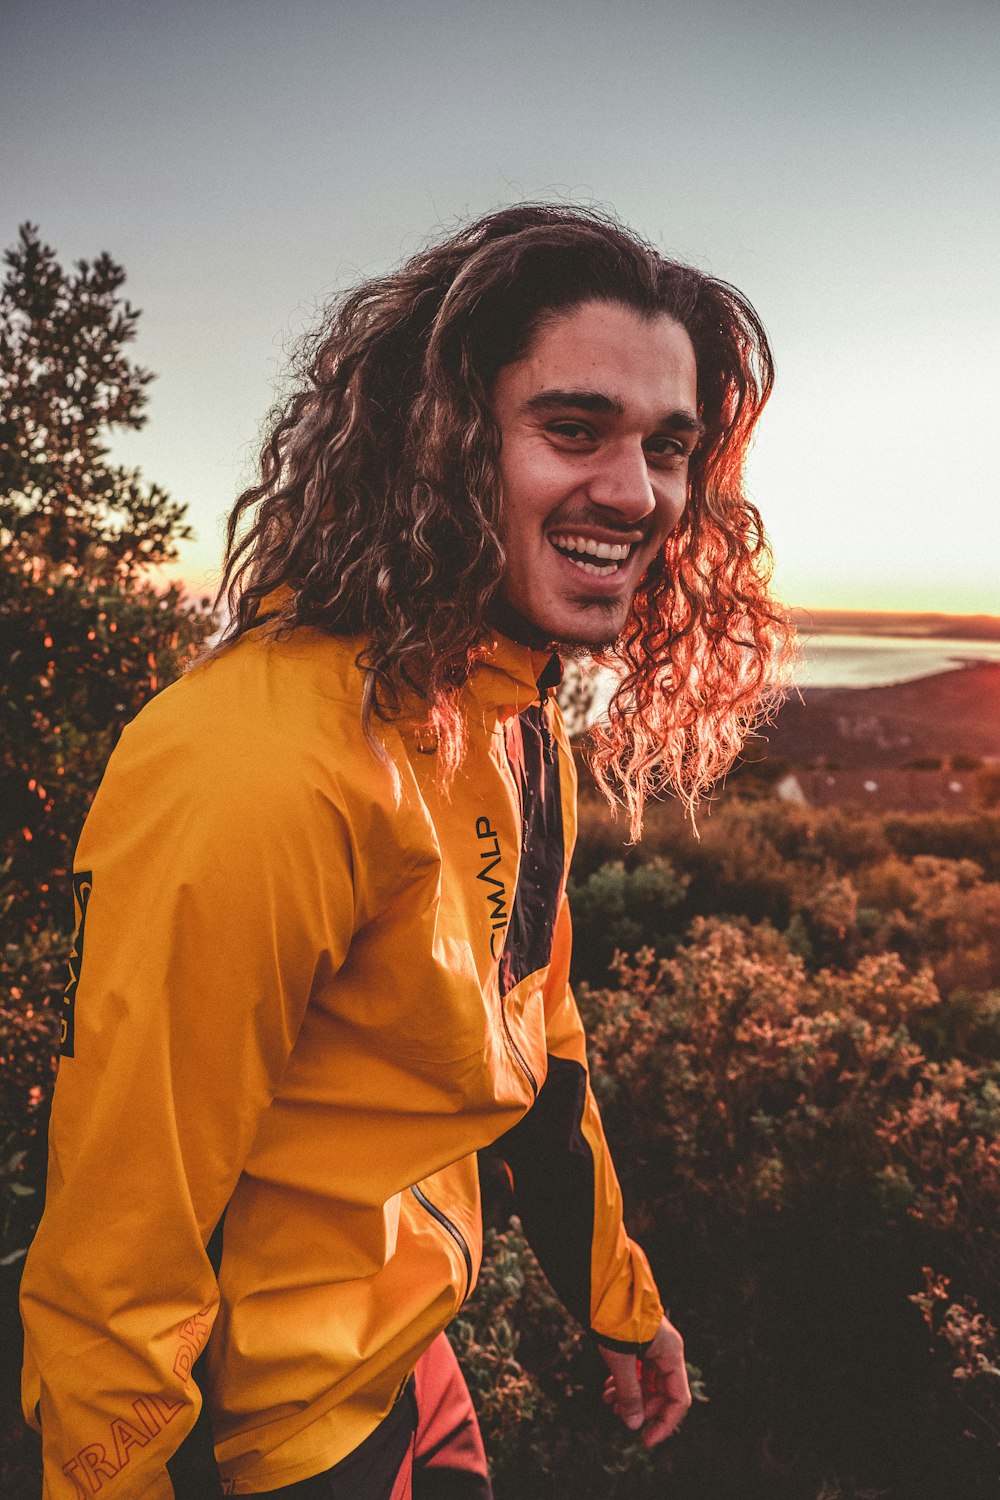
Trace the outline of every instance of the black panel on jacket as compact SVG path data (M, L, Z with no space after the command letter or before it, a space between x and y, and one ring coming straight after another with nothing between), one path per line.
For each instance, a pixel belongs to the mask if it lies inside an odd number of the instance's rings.
M549 963L560 894L565 857L558 757L558 748L545 720L543 705L536 704L505 725L507 756L518 787L521 806L521 860L511 916L499 969L500 995Z
M275 1500L334 1500L389 1500L417 1425L417 1410L412 1378L402 1395L382 1421L364 1441L336 1465L308 1479L261 1493Z
M587 1328L591 1324L591 1251L594 1227L594 1164L592 1151L581 1131L586 1096L586 1072L580 1063L550 1055L547 1077L532 1108L496 1145L512 1171L515 1206L528 1239L540 1265L565 1306Z

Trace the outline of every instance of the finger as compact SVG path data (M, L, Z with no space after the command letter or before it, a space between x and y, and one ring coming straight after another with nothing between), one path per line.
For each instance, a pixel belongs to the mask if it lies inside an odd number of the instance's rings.
M645 1406L641 1395L636 1387L634 1392L617 1391L613 1409L630 1430L637 1431L642 1427L645 1420Z
M672 1372L651 1402L651 1418L643 1432L643 1441L648 1446L654 1446L668 1437L675 1431L691 1407L692 1399L685 1372Z
M610 1371L609 1380L614 1390L613 1409L627 1427L634 1431L642 1427L646 1415L645 1404L639 1381L639 1364L635 1357L614 1351L601 1350Z
M689 1409L690 1404L672 1403L657 1420L650 1423L643 1431L642 1439L645 1446L652 1447L663 1441L675 1432Z
M645 1428L642 1434L642 1442L648 1449L656 1446L670 1436L679 1424L676 1422L672 1424L665 1419L661 1419Z

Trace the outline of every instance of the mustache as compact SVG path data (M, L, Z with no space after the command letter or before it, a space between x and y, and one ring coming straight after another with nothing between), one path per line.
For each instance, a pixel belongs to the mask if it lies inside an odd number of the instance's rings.
M643 523L627 524L616 518L611 518L597 510L587 510L568 516L560 516L546 525L547 531L563 531L570 532L578 528L583 530L592 529L615 534L626 540L633 541L646 538L649 534L649 526Z

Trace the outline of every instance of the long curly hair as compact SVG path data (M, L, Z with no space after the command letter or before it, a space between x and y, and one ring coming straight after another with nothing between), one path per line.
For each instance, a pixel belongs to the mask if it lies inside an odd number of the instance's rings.
M735 288L663 256L609 216L563 205L523 204L486 215L340 299L302 348L293 395L271 413L258 480L238 497L228 522L224 573L219 595L230 621L215 650L222 650L260 624L281 634L303 624L364 641L357 661L364 674L363 731L384 760L373 721L396 718L414 698L425 704L445 784L461 762L466 742L459 695L490 634L505 566L498 466L501 438L490 402L499 369L523 356L546 321L591 300L609 300L651 316L667 314L686 329L696 354L699 415L706 431L691 460L688 502L682 519L644 578L620 639L595 658L619 674L607 717L592 729L591 761L598 784L612 803L624 802L633 839L639 835L645 798L670 787L691 809L735 758L749 729L774 705L792 649L788 615L769 598L770 556L758 512L745 495L743 471L749 439L774 383L767 335L753 309Z

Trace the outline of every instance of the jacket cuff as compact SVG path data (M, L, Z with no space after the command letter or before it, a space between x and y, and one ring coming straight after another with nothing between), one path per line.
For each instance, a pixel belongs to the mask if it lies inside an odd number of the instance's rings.
M590 1330L591 1336L597 1345L612 1351L627 1354L632 1354L639 1358L644 1357L652 1342L652 1338L640 1343L630 1342L613 1339Z

